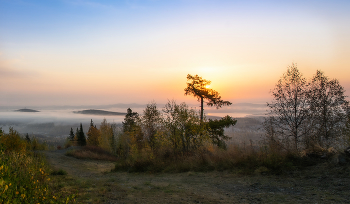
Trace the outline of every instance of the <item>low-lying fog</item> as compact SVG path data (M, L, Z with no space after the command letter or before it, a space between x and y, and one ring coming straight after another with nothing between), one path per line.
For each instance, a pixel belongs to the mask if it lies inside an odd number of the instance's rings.
M95 109L109 111L126 113L127 108L131 108L135 112L142 114L146 105L134 104L116 104L118 105L100 106L81 106L77 107L72 106L50 107L0 107L0 125L4 132L8 132L10 126L12 127L24 136L27 132L30 136L34 136L51 144L63 144L65 139L69 134L71 126L75 132L76 129L82 122L84 131L87 132L91 118L97 126L97 128L104 118L110 123L121 124L124 119L124 116L114 115L113 116L107 115L90 115L73 113L73 111L79 111L89 109ZM226 130L226 134L232 137L234 142L249 142L249 140L258 140L262 134L261 123L263 120L263 116L266 112L266 104L255 104L243 103L241 104L234 104L229 107L225 107L218 109L206 107L205 110L206 115L210 117L215 116L221 117L227 115L236 118L238 122L235 127L231 127ZM32 109L40 112L17 112L14 110L22 109L25 108ZM160 111L165 105L158 105ZM197 104L192 107L198 106Z

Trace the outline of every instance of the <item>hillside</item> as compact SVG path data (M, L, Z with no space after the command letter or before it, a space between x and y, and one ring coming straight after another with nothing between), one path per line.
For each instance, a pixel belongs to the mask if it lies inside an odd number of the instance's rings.
M20 109L14 111L16 112L41 112L37 110L24 108L25 109Z
M99 110L93 109L89 109L87 110L77 111L73 111L73 113L82 114L97 115L107 115L105 116L110 115L108 116L113 115L123 115L123 116L127 114L125 113L117 112L109 111Z

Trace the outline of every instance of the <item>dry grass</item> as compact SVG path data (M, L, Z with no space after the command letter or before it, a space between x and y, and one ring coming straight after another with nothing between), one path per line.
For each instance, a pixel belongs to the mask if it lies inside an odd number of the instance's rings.
M253 149L237 146L226 151L215 149L179 156L170 155L166 158L157 157L150 160L144 158L139 160L140 168L149 169L157 167L162 171L188 170L184 173L143 173L109 172L114 166L112 162L97 160L80 160L70 157L62 157L63 151L47 151L48 159L55 168L66 171L67 175L52 176L57 179L57 184L59 192L79 192L76 198L78 203L347 203L349 196L349 186L345 184L350 183L349 166L331 166L327 162L314 166L310 166L300 170L290 171L280 175L270 174L271 169L261 166L262 162L255 164L254 156L267 156L259 149ZM204 172L206 167L217 168L221 165L228 165L221 168L233 168L227 171L215 171ZM249 165L253 166L255 170L250 170L249 175L245 175ZM189 170L188 169L199 169L198 164L202 165L202 172ZM266 157L262 161L274 158L272 152ZM281 163L282 167L288 161L293 161L288 157ZM248 159L250 164L241 164ZM292 164L299 165L295 160Z
M184 172L193 171L197 172L218 171L224 171L226 170L246 174L252 174L257 171L266 173L279 174L290 170L299 169L303 167L312 165L317 163L310 161L309 157L302 157L295 153L289 152L264 150L258 147L251 146L247 147L241 147L237 145L230 145L226 151L212 146L201 149L194 152L189 152L185 154L179 155L170 154L164 155L157 154L153 157L137 157L118 161L115 166L115 171L140 172Z
M116 172L93 174L95 176L80 177L60 176L60 183L63 190L75 191L79 192L77 199L77 203L210 203L317 203L347 203L349 195L349 188L347 184L350 180L348 172L349 168L331 171L331 169L325 165L319 165L300 171L296 171L287 175L261 175L258 172L252 175L243 175L225 171L221 172L217 171L205 172L167 173L136 173ZM66 165L66 168L72 168L72 165ZM78 162L84 162L87 160L81 160Z
M72 156L79 159L87 159L100 160L111 161L115 162L118 161L118 158L109 152L105 150L100 147L92 146L84 146L82 149L76 150L67 151L66 154L68 156Z
M253 174L257 173L272 174L281 174L292 170L301 169L310 166L315 165L320 162L325 162L294 152L284 151L275 147L254 146L251 142L250 146L233 144L229 145L227 151L211 145L203 147L195 151L179 154L175 154L164 150L156 152L149 151L145 151L136 156L125 158L119 158L106 151L100 147L92 146L86 146L77 150L71 150L66 153L67 156L72 156L79 159L88 159L109 161L116 162L114 171L139 172L149 172L153 173L158 172L187 172L192 171L197 172L220 171L229 171L242 174Z

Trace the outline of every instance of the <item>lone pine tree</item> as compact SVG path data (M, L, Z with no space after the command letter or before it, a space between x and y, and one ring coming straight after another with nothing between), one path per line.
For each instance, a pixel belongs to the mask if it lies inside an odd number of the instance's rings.
M207 88L211 83L211 81L203 79L199 76L197 75L193 76L189 74L187 76L187 81L191 81L187 83L187 87L183 90L185 91L185 95L192 95L197 98L198 102L199 100L201 104L201 111L200 120L203 121L203 113L204 109L203 104L205 99L208 106L215 106L217 109L222 107L223 106L227 105L228 106L232 104L231 102L222 100L221 97L218 92L212 89Z

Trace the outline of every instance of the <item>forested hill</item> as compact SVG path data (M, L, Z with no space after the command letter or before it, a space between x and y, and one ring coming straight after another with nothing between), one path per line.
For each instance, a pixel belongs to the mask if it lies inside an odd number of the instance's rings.
M25 109L20 109L14 111L16 112L39 112L41 111L36 111L38 110L23 108Z
M111 111L97 110L93 109L89 109L90 110L74 111L73 112L73 113L82 114L99 115L126 115L126 113L116 112Z

